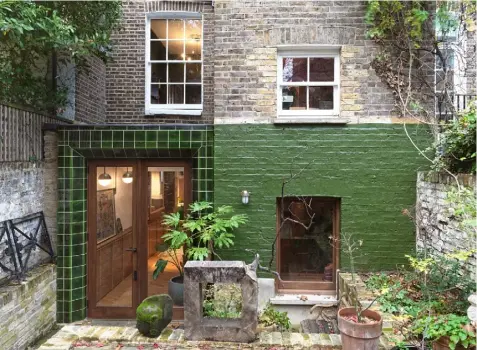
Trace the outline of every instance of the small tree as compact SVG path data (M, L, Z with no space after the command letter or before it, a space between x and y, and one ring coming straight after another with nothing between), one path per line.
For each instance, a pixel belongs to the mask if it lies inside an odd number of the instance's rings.
M73 62L79 67L84 67L88 57L98 57L105 61L109 56L111 51L110 39L113 30L117 28L121 14L121 1L50 1L46 2L5 0L0 2L0 102L19 104L32 107L42 111L49 112L65 105L66 101L66 92L56 88L55 79L52 74L56 56L58 63Z
M177 250L183 248L188 259L197 260L204 260L212 256L218 256L216 249L229 248L234 244L234 235L232 232L241 225L247 222L247 216L244 214L239 214L233 215L233 210L231 206L221 206L214 210L212 203L203 201L190 204L188 214L183 221L179 212L164 215L163 224L169 228L168 232L162 236L165 242L164 244L160 244L155 248L159 251L166 252L171 259L171 263L176 267L180 275L183 276L183 263L177 255ZM156 279L165 268L169 262L168 260L160 259L156 262L156 267L153 273L153 278Z

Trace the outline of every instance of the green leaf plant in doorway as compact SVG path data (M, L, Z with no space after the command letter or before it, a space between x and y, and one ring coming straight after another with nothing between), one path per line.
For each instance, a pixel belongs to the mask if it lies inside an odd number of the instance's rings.
M177 253L181 249L187 258L191 260L203 260L214 257L218 257L216 249L230 248L234 243L234 236L233 231L247 222L247 216L244 214L234 214L232 206L222 206L218 207L214 210L213 204L205 201L199 201L190 203L186 217L182 220L179 212L164 215L163 224L168 228L166 233L162 236L164 243L156 246L157 251L166 253L169 259L165 259L160 257L156 263L152 278L157 279L169 263L173 264L180 275L174 278L177 282L182 283L183 279L183 262L181 256Z

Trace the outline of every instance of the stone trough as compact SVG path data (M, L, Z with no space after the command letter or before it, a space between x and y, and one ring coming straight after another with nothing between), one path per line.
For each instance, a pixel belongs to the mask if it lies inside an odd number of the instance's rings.
M249 343L256 339L258 322L258 285L256 271L242 261L188 261L184 268L184 335L186 340L205 340ZM241 316L235 319L203 317L203 286L217 283L231 283L240 285L242 296Z

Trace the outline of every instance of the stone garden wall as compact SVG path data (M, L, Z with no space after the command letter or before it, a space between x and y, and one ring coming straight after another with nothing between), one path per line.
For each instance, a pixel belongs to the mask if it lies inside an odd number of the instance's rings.
M470 237L462 227L462 221L455 216L456 206L455 200L449 197L449 192L456 187L456 181L451 175L421 172L418 174L417 189L416 216L417 226L417 245L418 249L422 249L426 245L430 252L436 254L444 254L452 252L456 250L466 250L475 249L475 237ZM460 186L465 186L471 188L475 193L475 177L468 175L459 175L458 179ZM475 274L477 265L475 255L467 261L467 267Z
M35 237L41 245L45 242L41 237L42 228L37 229L40 222L40 217L20 223L16 220L42 211L54 251L56 252L56 227L58 164L57 133L42 130L44 123L59 124L60 120L8 106L0 105L0 141L0 262L6 269L0 269L0 349L25 349L50 331L56 325L56 268L53 264L39 265L43 262L52 260L42 249L32 249L28 256L28 241L21 233L15 231L14 235L21 247L21 259L28 271L20 284L12 275L9 270L15 271L8 237L12 238L12 233L7 236L4 225L6 220L14 220L16 226L26 234ZM9 221L9 231L14 231ZM14 256L18 257L16 251Z
M28 215L43 211L47 228L55 251L57 194L57 134L52 132L45 132L43 146L43 158L36 161L0 161L0 222L24 217ZM35 266L40 260L44 260L48 257L44 255L37 248L28 261L28 266ZM32 233L37 222L36 220L20 227L26 233ZM0 229L0 252L4 252L7 247L7 240L6 235L1 235L2 231ZM0 269L0 286L4 279L8 277L6 272ZM9 264L8 258L0 253L0 263ZM20 243L24 243L21 235L19 235Z
M37 267L28 273L27 278L20 284L12 283L6 286L0 287L0 349L18 350L27 348L27 346L32 345L35 341L49 333L56 324L56 268L53 264L48 264Z

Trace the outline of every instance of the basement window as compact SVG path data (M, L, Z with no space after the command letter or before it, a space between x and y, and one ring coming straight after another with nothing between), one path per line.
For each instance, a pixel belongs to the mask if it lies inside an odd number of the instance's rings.
M278 237L277 244L277 267L282 281L278 281L278 289L283 292L287 290L301 291L334 290L335 286L336 270L338 262L339 213L340 203L339 199L324 197L278 197L277 202L277 233Z
M202 86L203 66L202 40L203 36L201 15L197 13L180 12L178 13L156 13L148 15L146 30L146 90L145 107L146 114L168 114L201 115L203 106L203 90Z

